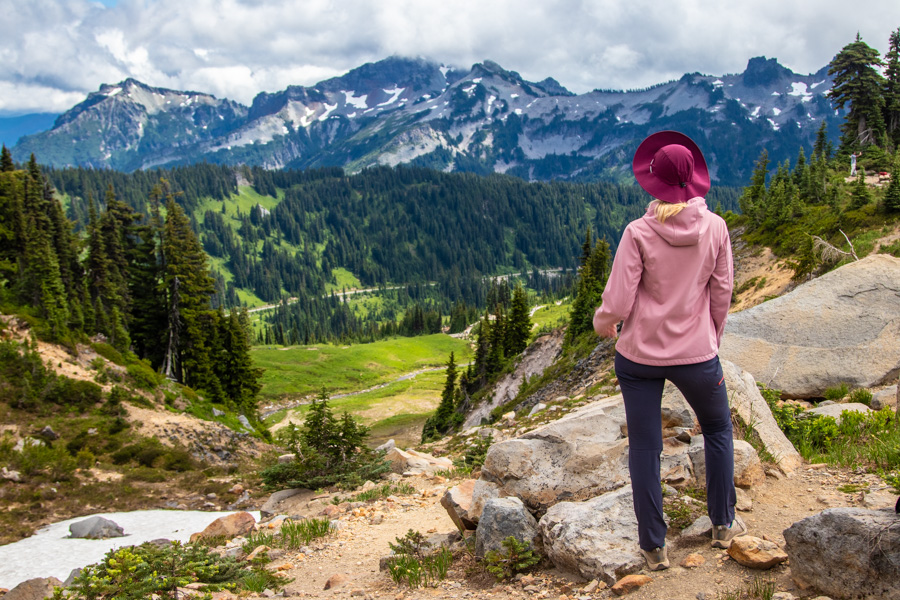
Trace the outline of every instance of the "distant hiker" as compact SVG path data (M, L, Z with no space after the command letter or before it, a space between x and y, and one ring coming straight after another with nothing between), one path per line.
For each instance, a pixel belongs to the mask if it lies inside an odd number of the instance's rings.
M643 217L630 223L623 233L600 305L592 321L598 336L615 339L617 322L624 320L616 347L615 370L624 398L629 441L629 463L640 548L651 571L668 568L660 475L660 455L662 450L661 399L665 380L673 381L692 407L704 434L708 512L713 524L712 545L727 548L732 538L747 533L745 523L733 513L736 502L731 415L718 353L733 288L733 269L730 237L724 220L708 209L704 197L710 187L709 169L699 148L690 138L676 131L661 131L650 136L639 145L633 160L633 172L640 186L655 198Z
M857 160L858 154L852 153L850 156L851 167L850 174L851 176L855 176L857 173Z

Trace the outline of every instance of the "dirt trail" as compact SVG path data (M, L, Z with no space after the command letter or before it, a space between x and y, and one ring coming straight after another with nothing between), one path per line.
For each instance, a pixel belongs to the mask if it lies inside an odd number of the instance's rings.
M530 574L532 578L498 584L465 556L455 561L448 578L433 588L410 590L406 585L395 585L386 572L379 572L379 559L389 554L389 544L412 528L427 535L454 533L455 527L438 501L445 489L457 482L420 478L410 480L420 491L418 496L399 498L397 502L378 501L339 516L343 527L336 535L319 544L307 555L288 553L272 564L294 580L284 590L287 597L335 598L352 597L377 598L400 598L409 600L454 598L503 599L530 597L560 599L615 598L607 588L585 593L588 582L572 574L561 573L548 564ZM794 522L830 507L860 504L860 493L846 494L839 491L838 486L852 484L878 489L884 487L877 477L835 468L811 467L807 465L788 478L768 477L765 483L752 491L753 510L741 513L753 535L784 544L782 532ZM710 598L744 588L757 577L775 581L777 591L787 591L801 597L789 576L791 566L783 565L766 572L753 571L737 564L722 550L711 548L708 544L684 546L674 539L670 543L671 569L648 574L653 581L627 597L636 600L696 600L700 591ZM689 570L678 565L691 552L704 556L705 564ZM324 590L327 580L336 575L342 576L346 582L329 590ZM890 496L883 492L882 502L891 501Z

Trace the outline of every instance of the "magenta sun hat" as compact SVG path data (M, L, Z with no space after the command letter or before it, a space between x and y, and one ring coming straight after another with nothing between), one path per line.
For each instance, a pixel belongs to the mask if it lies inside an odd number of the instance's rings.
M642 141L635 153L632 166L634 175L639 185L653 197L662 201L670 203L685 202L695 197L704 197L711 185L707 164L697 144L687 136L677 131L660 131L649 136Z

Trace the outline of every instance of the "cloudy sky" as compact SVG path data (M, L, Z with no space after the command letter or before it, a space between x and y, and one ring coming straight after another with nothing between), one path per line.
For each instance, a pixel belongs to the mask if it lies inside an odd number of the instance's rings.
M65 111L104 83L116 83L130 76L154 86L211 93L248 104L259 91L278 91L292 84L309 85L392 55L420 57L463 68L488 58L534 82L550 76L579 94L596 88L633 89L666 81L694 71L718 75L743 71L749 57L765 55L803 74L817 71L859 32L865 41L884 54L891 31L900 26L900 3L895 0L755 0L751 3L711 0L352 0L0 0L0 115Z

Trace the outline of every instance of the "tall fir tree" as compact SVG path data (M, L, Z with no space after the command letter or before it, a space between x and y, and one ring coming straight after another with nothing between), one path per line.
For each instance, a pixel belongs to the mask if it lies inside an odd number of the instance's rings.
M836 108L843 109L849 105L849 112L842 127L841 150L847 153L858 151L871 144L881 144L885 134L883 89L885 80L878 69L883 65L878 51L870 47L857 35L856 40L843 48L829 64L828 74L834 77L834 82L831 90L827 94Z
M458 372L455 361L455 354L451 352L446 369L446 377L439 404L434 414L429 417L424 424L421 438L423 442L431 441L448 432L455 423L454 417L456 406L456 383Z
M900 27L891 33L889 41L889 49L885 56L885 79L884 94L885 104L884 108L885 114L884 118L888 136L894 150L900 148Z
M526 292L521 284L517 284L514 290L505 332L505 355L511 357L517 355L526 349L532 328L527 296Z

